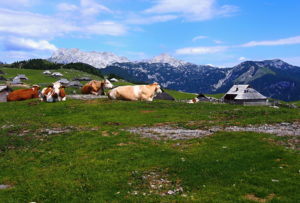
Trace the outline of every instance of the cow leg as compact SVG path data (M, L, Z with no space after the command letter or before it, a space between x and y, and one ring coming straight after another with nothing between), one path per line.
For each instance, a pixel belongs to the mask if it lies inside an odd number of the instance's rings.
M100 94L98 92L92 91L91 90L91 94L98 96Z

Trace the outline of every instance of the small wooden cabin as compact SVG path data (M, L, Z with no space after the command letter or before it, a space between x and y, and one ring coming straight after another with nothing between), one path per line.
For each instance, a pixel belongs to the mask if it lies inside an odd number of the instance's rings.
M0 85L0 102L7 102L7 95L12 91L8 86L4 85Z
M266 97L257 91L248 84L244 85L235 85L223 96L223 100L225 103L229 103L247 105L268 105L268 101L267 97Z

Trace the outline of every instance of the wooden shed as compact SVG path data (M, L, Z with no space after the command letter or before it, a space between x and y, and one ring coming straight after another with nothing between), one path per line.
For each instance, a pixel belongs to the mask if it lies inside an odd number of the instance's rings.
M7 102L7 95L12 91L8 86L4 85L0 85L0 102Z
M246 85L234 85L223 97L224 102L226 103L230 103L248 105L268 105L268 101L267 97L266 97L257 91L248 84L244 84Z

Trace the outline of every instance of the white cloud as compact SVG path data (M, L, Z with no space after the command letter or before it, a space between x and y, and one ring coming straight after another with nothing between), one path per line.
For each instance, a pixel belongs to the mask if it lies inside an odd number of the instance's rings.
M79 9L78 6L77 6L73 4L65 3L61 3L57 5L57 9L60 11L64 12L75 11Z
M253 41L240 45L242 47L247 47L264 46L272 46L285 45L300 44L300 36L296 36L294 37L287 38L276 40L260 41Z
M192 39L193 42L203 39L209 38L207 36L203 36L199 35L201 36L197 36Z
M156 23L165 22L176 19L178 17L174 15L158 15L160 16L155 16L145 17L137 16L131 17L125 21L127 22L125 23L132 24L151 24Z
M220 40L214 40L214 43L217 44L222 44L224 42Z
M244 57L239 57L238 61L239 60L240 61L244 61L248 59Z
M235 6L226 5L219 7L217 6L216 1L217 0L185 0L184 2L181 0L157 0L155 5L148 9L144 11L147 13L171 13L176 14L190 21L199 21L208 20L213 18L217 16L227 16L237 11L237 7Z
M176 50L176 54L185 55L196 55L211 54L225 51L225 50L229 48L225 46L215 46L211 47L190 47L179 49Z
M126 27L121 24L115 23L117 22L107 21L102 21L104 22L100 22L90 25L88 25L85 29L89 34L106 35L118 36L123 35L126 33Z
M78 30L78 28L70 23L53 17L27 12L14 11L6 9L0 9L0 35L16 35L24 37L50 38L57 36L63 35L65 33Z
M54 51L57 49L55 45L49 43L48 41L44 40L40 40L36 41L31 39L20 38L13 37L6 39L4 42L4 48L8 51L12 51L29 50L33 50L50 51Z
M287 45L300 44L300 36L296 36L294 37L286 38L277 40L261 41L252 41L244 44L231 46L221 46L201 47L190 47L178 49L176 51L177 54L188 55L196 55L209 54L214 53L223 52L231 48L243 48L261 46L272 46ZM245 60L245 58L240 56L239 60Z
M87 17L93 17L98 15L99 13L104 12L113 12L110 9L100 4L99 4L93 0L81 0L80 3L80 7L81 5L80 11L82 15L82 16Z
M13 8L15 9L26 8L30 7L34 5L39 1L37 0L1 0L0 3L0 7L5 8Z
M26 12L14 11L6 9L0 9L0 36L16 36L26 38L51 39L58 36L62 36L69 33L90 34L108 35L117 36L122 35L126 33L126 27L123 25L116 22L110 21L105 21L82 25L78 22L72 21L73 20L68 21L67 19L61 19L49 16L37 14Z

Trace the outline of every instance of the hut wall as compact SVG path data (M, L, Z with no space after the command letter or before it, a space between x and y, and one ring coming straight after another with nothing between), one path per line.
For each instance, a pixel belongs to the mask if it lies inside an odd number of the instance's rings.
M257 100L224 100L225 103L233 104L237 104L249 106L263 106L270 105L268 101L266 100L268 99L259 99Z
M3 91L1 92L0 93L0 102L7 102L7 98L8 92L7 91Z
M240 104L248 106L263 106L268 105L268 104L267 100L263 100L261 99L259 100L239 100L235 101L239 104Z

